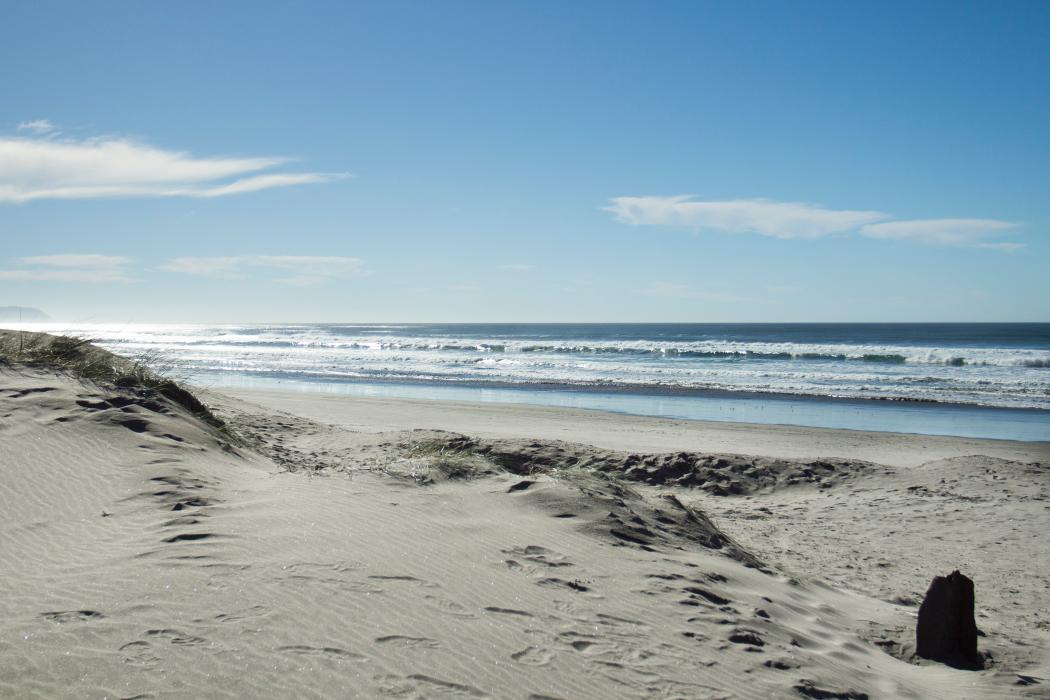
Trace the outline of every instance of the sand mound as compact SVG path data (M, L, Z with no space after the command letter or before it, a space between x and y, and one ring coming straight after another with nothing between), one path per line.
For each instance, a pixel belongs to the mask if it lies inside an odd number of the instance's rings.
M526 475L549 472L569 468L587 470L649 485L700 488L714 495L724 496L766 493L785 488L807 486L827 489L859 476L890 472L886 467L862 461L835 459L811 460L791 460L728 454L705 454L684 452L657 454L633 454L600 449L593 446L554 441L516 440L482 440L460 435L438 435L425 446L433 452L480 455L512 473Z
M171 369L160 357L149 355L134 359L121 357L100 348L83 339L32 332L0 330L0 366L33 368L49 372L59 372L96 386L117 389L134 397L125 396L115 397L114 401L125 402L119 409L131 403L160 405L156 399L163 399L187 411L201 421L215 428L223 429L223 422L189 390L161 373Z
M633 546L649 552L661 545L680 549L697 545L720 552L749 566L761 568L761 563L724 534L702 513L684 504L672 493L641 492L625 483L611 470L594 469L592 463L567 454L570 447L580 453L588 451L584 446L542 446L532 443L516 453L509 443L496 448L490 443L483 444L469 437L432 431L414 431L401 440L383 444L395 448L409 457L393 460L383 471L394 476L407 477L422 485L430 485L442 480L473 479L510 474L531 478L516 479L506 490L511 494L527 494L526 500L557 518L570 520L586 531L607 536L618 546ZM535 480L542 475L554 475L555 479Z

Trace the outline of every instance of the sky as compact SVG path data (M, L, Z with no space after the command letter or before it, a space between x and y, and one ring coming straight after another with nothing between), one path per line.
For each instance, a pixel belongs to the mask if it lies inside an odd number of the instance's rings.
M4 7L0 67L0 305L32 306L69 322L588 322L1050 321L1050 3L1042 2L448 2L13 3Z

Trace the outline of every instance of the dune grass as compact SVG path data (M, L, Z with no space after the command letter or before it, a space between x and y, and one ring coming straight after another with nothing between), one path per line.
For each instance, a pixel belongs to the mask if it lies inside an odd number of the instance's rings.
M23 366L58 371L95 384L163 396L187 410L195 416L213 427L225 429L225 423L188 390L170 376L178 366L158 353L146 353L134 358L122 357L96 346L88 339L24 331L0 330L0 366Z
M413 480L421 485L428 485L444 481L471 480L504 472L501 468L481 455L452 449L439 440L426 440L402 445L402 451L397 458L376 465L373 469L393 477Z

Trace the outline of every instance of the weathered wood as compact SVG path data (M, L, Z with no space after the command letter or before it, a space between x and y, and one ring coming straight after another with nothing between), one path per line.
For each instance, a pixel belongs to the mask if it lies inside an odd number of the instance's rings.
M962 668L983 668L983 662L977 650L978 631L974 620L975 595L973 581L957 570L946 576L936 576L931 583L918 613L916 652L918 656Z

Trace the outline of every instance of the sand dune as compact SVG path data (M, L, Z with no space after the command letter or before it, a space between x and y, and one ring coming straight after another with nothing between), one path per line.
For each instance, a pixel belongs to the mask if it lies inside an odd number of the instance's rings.
M898 446L895 460L879 460L870 441L856 454L770 455L769 434L754 460L743 450L681 456L694 436L674 442L675 422L658 422L663 456L621 453L602 439L614 432L611 416L596 436L583 420L569 442L529 438L528 409L514 431L475 430L470 437L409 425L348 425L330 412L335 403L297 398L282 411L237 397L208 397L229 428L222 431L168 398L137 390L99 387L47 369L0 369L0 561L0 697L123 697L862 698L1050 697L1045 531L1050 519L1044 446L986 445L1011 457L959 457L922 464ZM988 669L974 673L907 659L916 603L928 579L958 565L976 579ZM935 438L932 453L952 452Z

